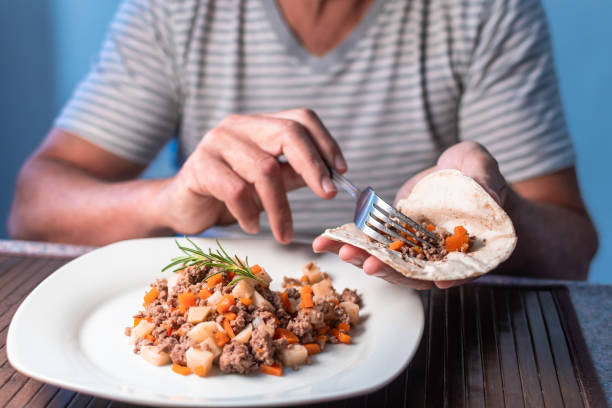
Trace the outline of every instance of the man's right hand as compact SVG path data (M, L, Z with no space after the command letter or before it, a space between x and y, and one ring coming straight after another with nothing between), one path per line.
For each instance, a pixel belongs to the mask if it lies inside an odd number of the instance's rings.
M315 113L305 108L264 115L230 115L205 135L195 150L189 157L177 175L168 181L159 197L166 227L183 234L197 234L214 225L231 223L237 221L246 233L256 233L259 229L259 213L265 209L273 235L280 243L289 243L293 237L293 229L287 191L306 185L323 199L332 199L337 192L323 159L340 172L345 172L347 167L339 147ZM287 163L279 163L278 158L283 154Z

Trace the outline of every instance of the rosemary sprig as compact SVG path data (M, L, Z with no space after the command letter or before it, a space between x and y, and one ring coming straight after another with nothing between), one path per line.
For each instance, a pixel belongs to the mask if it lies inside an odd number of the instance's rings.
M253 279L259 281L263 281L251 271L248 262L248 256L243 263L237 256L230 257L221 245L217 239L216 242L219 249L215 250L209 249L207 254L200 247L187 237L185 237L189 243L194 247L192 248L183 246L175 239L176 246L185 254L178 257L172 258L170 263L163 268L162 272L178 265L172 272L176 272L186 267L195 266L204 266L219 267L225 270L234 272L234 279L226 285L230 286L244 279ZM217 272L207 276L204 281L215 275L223 272Z

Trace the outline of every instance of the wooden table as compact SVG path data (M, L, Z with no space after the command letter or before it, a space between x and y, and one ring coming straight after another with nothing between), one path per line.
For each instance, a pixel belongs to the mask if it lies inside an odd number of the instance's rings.
M434 290L422 293L426 316L426 325L420 346L407 370L381 390L365 396L315 405L319 407L393 407L397 406L440 407L470 406L503 407L577 407L582 406L603 407L612 400L611 380L612 374L612 286L577 283L566 283L487 277L474 284L444 291ZM5 344L9 323L19 304L40 281L66 262L91 248L15 241L0 241L0 405L11 407L33 406L74 407L127 406L122 403L89 396L38 382L15 371L7 361Z

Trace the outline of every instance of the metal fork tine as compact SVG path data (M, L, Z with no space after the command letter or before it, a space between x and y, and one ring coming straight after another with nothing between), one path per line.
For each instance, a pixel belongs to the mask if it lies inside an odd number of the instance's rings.
M375 204L369 215L373 215L381 221L385 222L389 224L394 228L409 235L414 239L420 242L424 245L431 247L431 244L425 240L419 237L411 231L405 228L394 220L381 211ZM414 243L411 244L414 245Z
M390 244L392 241L374 229L367 225L365 225L363 229L361 231L375 240L386 245Z
M401 213L381 199L377 195L376 197L377 199L374 204L382 210L382 211L387 213L387 217L389 218L392 216L398 218L402 221L414 228L425 234L432 239L438 239L432 233L424 228L418 223Z
M388 228L382 223L378 220L370 215L366 222L370 227L374 227L380 231L384 232L384 233L397 239L411 246L417 246L405 238L391 229Z

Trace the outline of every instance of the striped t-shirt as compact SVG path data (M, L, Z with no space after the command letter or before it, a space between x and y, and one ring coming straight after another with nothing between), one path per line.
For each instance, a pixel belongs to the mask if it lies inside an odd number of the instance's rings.
M370 185L390 203L399 187L418 171L433 165L442 150L464 139L483 143L499 161L502 172L511 183L572 166L575 158L566 127L555 74L547 25L540 0L374 0L361 22L341 44L323 57L312 56L296 39L274 0L126 0L118 11L98 59L57 120L56 126L77 134L119 156L137 162L148 163L169 139L178 134L181 157L189 156L204 134L230 113L272 112L303 107L314 109L341 147L349 165L348 177L361 187ZM327 227L351 220L354 201L341 191L333 201L321 200L305 188L289 194L296 232L316 233Z

